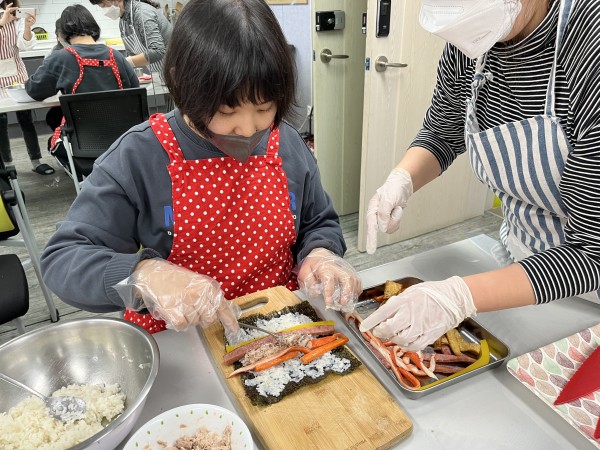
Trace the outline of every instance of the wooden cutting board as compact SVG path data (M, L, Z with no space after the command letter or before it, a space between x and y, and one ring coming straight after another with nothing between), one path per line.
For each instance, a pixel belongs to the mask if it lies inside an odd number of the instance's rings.
M246 422L267 450L350 449L388 449L409 435L412 430L412 423L405 413L364 365L347 375L330 374L318 383L303 387L275 404L267 406L253 406L245 394L239 377L226 378L234 369L221 363L225 349L221 324L215 324L207 329L198 328L205 335L217 365L226 383L244 412ZM243 310L256 305L262 305L243 315L271 312L301 302L294 294L284 287L276 287L235 299ZM341 322L336 321L336 329L342 329Z

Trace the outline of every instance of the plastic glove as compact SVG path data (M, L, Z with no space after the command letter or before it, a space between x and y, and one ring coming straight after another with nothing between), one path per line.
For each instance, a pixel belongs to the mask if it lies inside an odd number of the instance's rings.
M168 328L181 331L191 326L200 325L205 328L218 318L222 323L225 329L225 334L237 334L238 326L237 320L241 312L240 308L234 303L225 299L218 282L210 277L198 274L190 270L161 259L148 259L138 263L133 273L125 282L130 289L117 286L115 288L124 301L126 308L137 310L147 308L154 318L164 320Z
M400 294L391 298L363 321L360 326L360 331L365 332L372 329L374 335L385 340L390 339L398 345L408 350L418 351L433 343L439 337L449 330L456 327L466 318L475 314L476 310L470 290L461 277L456 276L442 281L424 282L410 287Z
M323 248L318 248L311 251L307 257L300 263L297 277L301 291L310 299L323 295L325 302L326 308L347 312L353 311L357 300L361 292L361 281L355 269L341 257Z
M384 232L390 234L396 232L399 228L403 210L406 206L407 202L413 191L413 186L410 174L405 170L401 168L395 168L390 174L383 185L379 188L369 202L368 206L366 219L367 225L367 232L366 247L367 253L372 254L376 251L377 245L377 235L378 231Z

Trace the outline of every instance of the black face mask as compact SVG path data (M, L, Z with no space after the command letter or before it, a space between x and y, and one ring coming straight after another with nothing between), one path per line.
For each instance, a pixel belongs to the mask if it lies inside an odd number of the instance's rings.
M217 148L227 155L243 163L247 161L249 157L260 142L263 137L270 129L270 127L263 130L258 131L250 137L231 135L222 135L213 133L213 137L208 140Z

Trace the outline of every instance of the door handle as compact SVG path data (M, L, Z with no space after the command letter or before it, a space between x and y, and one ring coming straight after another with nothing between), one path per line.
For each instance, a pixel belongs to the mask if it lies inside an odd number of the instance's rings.
M377 72L382 72L386 71L388 67L402 68L407 67L408 67L408 64L400 63L392 63L388 62L388 59L384 56L380 56L376 59L375 63L375 67Z
M350 55L342 55L344 54L336 55L332 54L331 50L327 49L323 49L320 54L320 58L323 63L328 63L333 59L348 59Z

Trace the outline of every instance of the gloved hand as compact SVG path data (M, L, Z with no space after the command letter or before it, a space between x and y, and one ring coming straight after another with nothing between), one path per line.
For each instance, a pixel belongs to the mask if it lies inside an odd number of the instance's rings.
M236 334L239 330L237 320L241 312L240 308L234 303L225 299L218 282L210 277L198 274L190 270L161 259L147 259L138 263L133 273L127 280L127 285L132 286L131 290L117 289L123 299L127 308L138 310L147 308L154 318L165 320L168 328L181 331L191 326L199 325L206 327L219 318L225 329L225 334Z
M368 206L366 219L367 225L367 234L366 247L367 253L372 254L376 251L377 245L377 235L378 231L384 232L390 234L398 230L403 209L406 205L409 198L413 192L413 186L411 176L405 169L399 168L395 168L390 174L383 185L379 188L369 202Z
M353 311L357 300L361 292L361 281L355 269L341 257L323 248L316 248L310 252L299 265L298 275L297 275L300 288L305 295L311 299L323 295L325 302L326 308L347 312Z
M404 349L416 351L421 350L432 343L439 337L449 330L456 327L466 318L475 314L476 310L470 290L461 277L455 276L442 281L424 282L410 287L400 294L391 298L363 321L360 326L360 331L364 332L372 329L374 335L385 340L391 340Z

